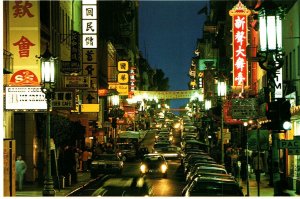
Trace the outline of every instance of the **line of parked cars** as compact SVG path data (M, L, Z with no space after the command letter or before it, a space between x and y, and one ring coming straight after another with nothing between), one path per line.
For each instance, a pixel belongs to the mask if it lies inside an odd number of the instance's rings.
M186 130L183 134L181 144L182 149L183 153L181 163L182 168L184 174L186 183L184 188L182 191L182 196L244 196L241 186L231 174L227 172L224 166L219 164L209 155L208 150L208 146L204 143L198 141L196 136L193 130L191 129L192 135Z

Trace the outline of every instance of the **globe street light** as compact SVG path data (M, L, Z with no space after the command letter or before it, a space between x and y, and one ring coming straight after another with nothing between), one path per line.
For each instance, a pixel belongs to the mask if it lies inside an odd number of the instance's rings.
M47 145L46 143L47 159L47 170L46 177L44 183L43 196L55 196L55 193L51 171L51 152L50 139L51 141L50 132L50 119L51 103L54 96L55 82L55 72L56 60L49 51L48 46L47 47L47 48L43 55L42 54L40 58L41 64L41 89L43 93L44 93L47 101L47 120L46 137Z
M219 79L218 84L218 95L221 99L221 108L222 106L221 111L221 133L220 131L221 137L221 164L224 164L224 137L223 133L224 123L223 106L223 98L227 97L226 96L227 90L226 86L226 82L224 81L220 81Z

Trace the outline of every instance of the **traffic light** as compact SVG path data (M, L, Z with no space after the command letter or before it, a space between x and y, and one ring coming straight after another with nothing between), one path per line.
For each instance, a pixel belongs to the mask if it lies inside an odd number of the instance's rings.
M269 124L269 129L276 130L287 130L291 129L291 114L290 110L291 106L289 101L284 99L285 98L280 98L282 99L277 99L277 101L270 102L267 104L267 108L266 115L269 121L270 119L271 121Z
M291 106L290 101L286 100L282 102L280 108L280 113L281 123L283 124L281 124L284 130L288 130L291 129L291 114L290 110Z

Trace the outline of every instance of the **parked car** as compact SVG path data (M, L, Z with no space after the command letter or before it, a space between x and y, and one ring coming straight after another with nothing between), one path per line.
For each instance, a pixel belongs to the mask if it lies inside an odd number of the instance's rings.
M152 196L153 194L153 190L151 185L145 178L141 177L112 177L114 178L110 178L104 182L104 184L91 195L93 196Z
M197 169L197 168L205 166L206 167L216 167L220 168L225 169L225 166L224 166L220 164L213 163L197 162L199 163L195 163L195 165L191 166L189 170L186 174L186 178L190 178L188 177L190 176L195 173L195 172Z
M196 177L190 184L186 190L184 194L184 196L190 197L191 196L244 196L242 189L236 181L232 179L227 179L207 177Z
M122 172L124 163L123 162L117 154L97 154L93 159L91 163L90 173L92 178L96 177L98 174L103 173L116 173L121 174Z
M187 174L186 177L186 181L188 181L192 179L193 177L194 176L198 174L199 173L205 173L203 172L210 173L214 173L227 174L227 172L225 168L209 166L201 166L197 167L194 171Z
M168 165L163 155L156 153L152 153L150 154L145 154L141 162L140 167L140 172L142 175L147 174L162 174L163 178L167 178L168 169Z
M236 181L236 180L233 175L227 174L215 173L199 172L186 182L186 186L184 187L182 191L182 195L185 195L186 190L188 189L190 185L195 179L195 178L202 177L218 178L225 179L231 179Z

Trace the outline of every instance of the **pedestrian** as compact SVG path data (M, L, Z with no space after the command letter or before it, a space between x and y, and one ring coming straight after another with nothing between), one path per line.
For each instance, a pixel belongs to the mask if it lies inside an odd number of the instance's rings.
M231 157L231 163L232 173L235 178L239 177L239 173L238 160L239 156L238 151L235 147L233 150L232 148Z
M247 160L247 151L244 149L243 149L239 157L239 161L241 162L241 168L240 173L242 181L246 181L248 173L247 174L248 170L247 172L248 167Z
M259 184L260 180L260 175L263 171L263 161L262 154L261 154L257 152L256 152L254 153L253 154L252 158L253 164L253 168L256 176L256 180Z
M24 160L23 160L21 155L20 154L17 158L16 163L16 179L18 187L18 190L22 190L23 188L23 182L25 173L27 169L27 165Z
M82 154L82 160L83 166L83 170L85 173L88 169L88 161L89 153L87 149L84 149L83 153Z

